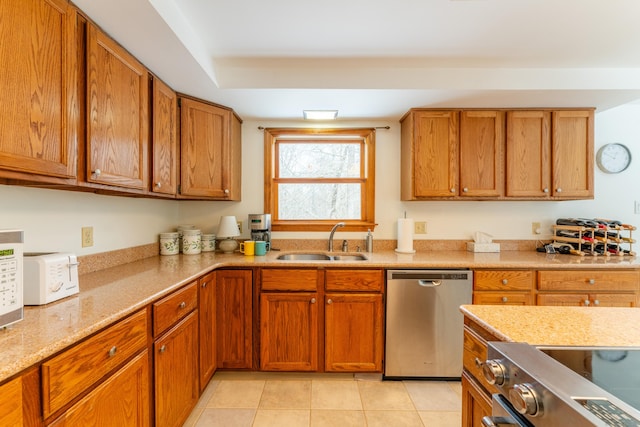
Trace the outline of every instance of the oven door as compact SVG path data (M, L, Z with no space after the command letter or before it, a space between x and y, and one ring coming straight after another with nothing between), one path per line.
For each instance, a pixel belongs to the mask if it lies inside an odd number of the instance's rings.
M482 419L482 425L486 427L499 427L516 426L533 427L533 425L515 410L505 397L499 394L493 394L492 399L492 416L487 416Z

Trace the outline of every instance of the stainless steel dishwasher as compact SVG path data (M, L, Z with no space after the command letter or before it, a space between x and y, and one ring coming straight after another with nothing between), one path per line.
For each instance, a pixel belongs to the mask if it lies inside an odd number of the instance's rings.
M472 303L472 270L388 270L386 277L386 311L385 378L407 378L460 379L462 371L463 343L463 317L459 309L460 305Z

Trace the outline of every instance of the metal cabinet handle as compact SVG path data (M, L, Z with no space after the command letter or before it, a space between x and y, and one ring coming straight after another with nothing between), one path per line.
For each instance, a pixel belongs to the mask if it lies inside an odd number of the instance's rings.
M463 192L468 192L468 188L466 187L464 187L463 190Z
M593 303L595 304L593 305L597 305L595 306L599 305L599 300L595 299Z
M451 188L450 191L451 193L455 193L456 192L455 188Z
M101 170L99 169L97 169L93 171L93 174L97 177L99 177L101 174Z
M508 279L502 279L502 283L503 285L507 285L508 283Z
M544 188L543 191L545 193L549 193L549 189L548 188Z
M483 367L484 363L484 362L477 357L475 359L475 364L477 368L481 369Z
M230 190L228 189L224 189L224 193L228 195L230 192Z
M589 306L590 304L590 302L587 298L584 302L585 307L586 306Z
M333 303L334 302L330 299L328 299L327 301L327 305L328 303L329 305Z
M508 299L507 297L502 297L501 301L505 303L509 300Z
M116 346L112 346L108 353L109 358L115 356L117 351L117 347Z
M166 345L162 345L159 349L159 351L160 353L164 353L166 350Z
M161 182L158 182L154 185L158 188L161 188L162 185Z
M562 192L562 188L557 188L556 191L558 193Z
M182 302L179 304L179 308L181 309L184 309L186 306L186 302Z
M317 303L316 302L316 298L312 298L310 302L313 304Z
M201 285L202 288L206 288L207 286L207 282L203 282Z
M591 278L592 279L589 279L588 283L591 285L595 284L595 279Z

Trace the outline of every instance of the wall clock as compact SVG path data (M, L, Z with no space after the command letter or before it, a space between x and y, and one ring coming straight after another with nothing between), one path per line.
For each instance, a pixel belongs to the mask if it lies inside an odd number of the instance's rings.
M631 162L631 152L625 145L618 143L611 143L603 146L599 149L596 155L596 161L598 166L603 172L611 174L619 173L627 169Z

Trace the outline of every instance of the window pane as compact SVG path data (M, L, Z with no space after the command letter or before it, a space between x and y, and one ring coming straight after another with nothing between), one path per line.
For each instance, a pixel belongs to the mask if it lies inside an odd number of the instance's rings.
M360 143L289 143L279 142L279 177L284 178L360 178L361 148Z
M297 220L352 219L359 220L361 216L361 193L360 184L279 184L278 189L278 218L282 220Z

